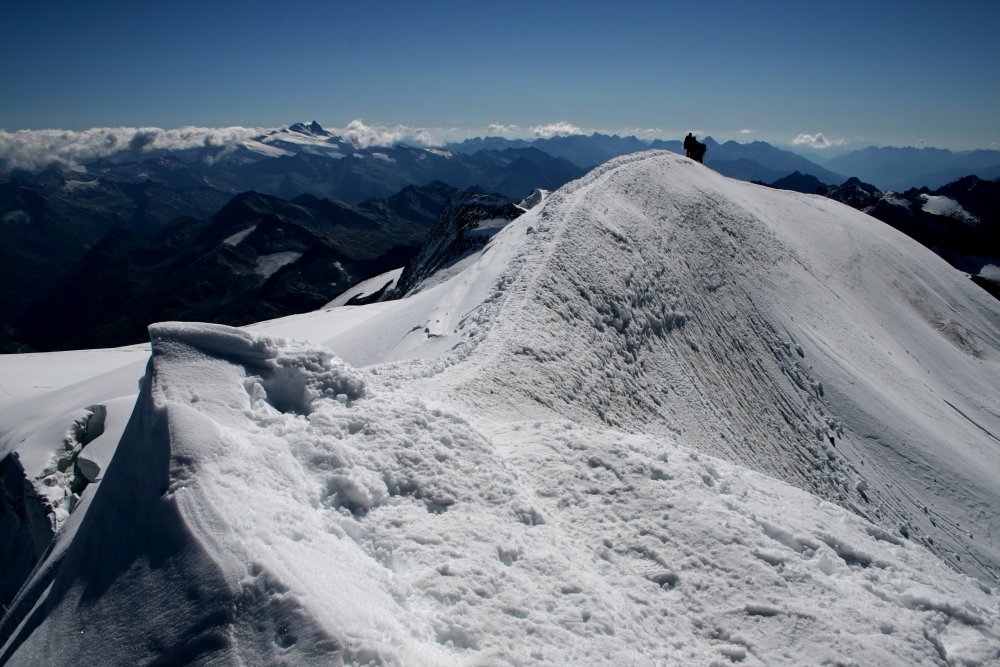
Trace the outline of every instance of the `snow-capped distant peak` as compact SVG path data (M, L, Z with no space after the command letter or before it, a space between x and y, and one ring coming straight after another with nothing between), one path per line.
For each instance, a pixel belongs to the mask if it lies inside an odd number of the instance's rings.
M286 128L274 131L247 143L257 145L251 149L268 156L279 156L274 150L281 150L283 155L293 155L297 153L310 153L335 158L344 157L343 144L340 139L319 125L315 120L309 124L301 123L295 123Z
M318 137L329 137L333 135L325 129L315 120L308 124L300 122L294 123L287 128L289 132L293 132Z
M951 218L974 225L980 222L978 218L967 211L962 207L960 203L946 196L940 195L921 194L920 196L924 202L922 209L925 212L935 215Z

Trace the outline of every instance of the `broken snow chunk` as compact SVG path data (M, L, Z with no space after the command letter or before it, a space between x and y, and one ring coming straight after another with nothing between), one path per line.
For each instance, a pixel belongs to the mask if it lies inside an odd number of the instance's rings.
M678 584L680 577L675 572L662 570L645 575L647 579L660 586L661 588L670 589L674 588Z
M245 367L248 377L244 385L254 404L264 401L281 412L309 415L315 400L325 398L333 400L342 395L348 403L366 396L366 386L362 374L338 359L327 349L274 337L258 335L244 330L222 325L198 323L169 322L150 325L150 336L154 357L173 357L185 359L216 358Z
M910 593L902 593L899 598L899 603L908 609L939 612L966 625L973 626L980 625L984 622L979 609L969 603L956 599L934 599L926 595Z
M545 520L542 514L537 508L519 502L512 505L512 509L517 519L523 524L530 526L535 526L544 524Z
M819 536L822 541L826 544L849 566L859 566L863 568L867 568L873 565L880 567L884 567L885 565L868 554L846 541L838 537L828 534L824 534Z
M745 611L748 615L753 616L771 617L776 616L782 613L780 609L771 605L760 603L747 603L745 606Z
M264 375L261 383L266 392L268 402L280 411L308 415L312 410L312 403L319 398L328 398L347 404L366 395L365 382L359 373L327 351L302 347L288 349L275 358L271 372Z
M777 550L769 549L755 549L752 553L756 557L773 566L781 566L790 559L788 555Z
M722 655L734 663L741 662L747 658L747 651L745 647L739 646L733 646L731 647L723 647L719 649Z

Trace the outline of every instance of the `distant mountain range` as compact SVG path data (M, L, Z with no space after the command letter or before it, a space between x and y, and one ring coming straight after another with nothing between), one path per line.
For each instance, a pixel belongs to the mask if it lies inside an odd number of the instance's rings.
M534 187L552 189L585 173L583 167L529 146L483 150L471 155L438 148L417 147L400 144L392 146L355 147L314 123L307 125L300 123L250 139L227 145L207 145L170 152L133 146L134 140L112 155L79 163L75 169L49 170L88 184L98 181L132 184L150 182L169 189L207 188L232 194L250 190L291 200L304 193L351 203L390 196L408 185L423 185L436 180L461 188L476 187L520 198L529 194ZM8 169L7 180L33 180L35 175Z
M949 150L934 148L920 148L868 147L829 160L824 164L828 169L860 178L875 185L883 190L901 191L916 187L936 188L964 176L975 175L985 180L992 180L1000 177L1000 150L979 150L967 152L953 152ZM826 182L836 182L815 172L810 172Z
M595 134L526 139L479 137L438 147L417 147L399 143L389 146L370 145L348 133L347 138L336 136L313 120L238 140L187 142L174 149L163 148L148 132L136 130L130 135L105 137L111 149L57 152L64 166L71 155L75 175L85 182L94 178L130 182L151 181L167 188L209 188L233 194L251 189L287 199L306 193L357 203L369 198L388 196L408 185L440 180L459 188L474 186L516 197L524 197L523 182L530 179L534 187L553 189L561 179L578 177L580 173L617 156L652 149L682 152L680 139L646 141L633 136ZM869 147L840 155L820 164L796 152L759 141L743 144L731 140L720 144L708 136L706 162L722 173L740 178L770 182L796 171L812 174L825 183L838 184L854 175L885 190L901 190L920 186L937 187L962 176L975 175L988 180L1000 176L1000 150L981 150L961 152L932 148ZM16 165L46 165L46 161L8 153L0 155L0 178L8 180L17 175ZM48 148L59 139L46 138Z
M123 289L141 305L160 302L146 290L157 288L131 270L133 260L160 267L160 277L179 271L182 263L214 276L211 261L227 265L223 286L233 276L259 276L270 271L257 263L263 256L302 252L302 257L279 266L263 280L252 278L233 291L273 305L284 299L291 309L314 303L321 297L299 299L304 283L283 292L270 281L296 281L288 276L325 251L345 268L341 279L322 274L326 284L344 285L384 266L377 259L387 252L402 265L407 258L392 248L418 246L449 195L458 190L493 193L518 201L537 188L553 190L613 157L653 148L682 153L681 142L597 134L532 139L475 138L437 148L406 145L359 146L313 123L300 123L230 143L191 142L178 149L158 148L139 131L99 157L50 164L31 171L0 162L0 339L22 340L11 328L16 322L38 346L99 345L131 341L142 329L135 323L89 323L105 332L91 337L81 332L89 317L85 304ZM919 185L941 186L934 181L977 173L986 179L1000 174L1000 151L953 152L936 149L866 149L843 155L820 165L792 151L761 143L718 142L707 136L706 164L726 176L811 192L852 183L847 176L859 176L887 201L884 191L925 178ZM270 221L248 236L245 245L220 243L220 226L240 209L247 229L252 215L245 210L251 199L290 235L285 246L266 235ZM981 252L977 260L962 248L951 254L959 267L974 273L989 264L1000 252ZM58 310L72 316L78 331L61 334L58 342L50 332ZM926 219L919 196L946 196L928 191L902 197L918 219ZM265 305L250 314L228 314L229 321L250 321L283 311ZM881 209L868 202L857 205L901 228L912 228ZM212 311L167 309L178 317L212 317ZM184 298L195 304L197 289Z
M131 141L116 154L69 167L52 165L38 172L0 168L0 313L0 323L19 318L26 307L65 277L67 271L113 229L149 237L180 216L201 219L212 215L234 196L247 190L292 201L305 194L357 206L392 196L406 188L444 182L454 189L478 189L522 199L536 188L554 189L582 175L585 169L531 147L479 151L476 155L455 154L446 150L400 146L363 149L353 147L314 123L301 123L229 146L207 145L170 152L143 149L141 142Z
M657 140L648 143L632 136L624 137L593 134L589 136L578 135L540 139L529 141L519 139L511 140L493 137L472 139L447 145L447 149L456 153L471 154L483 150L502 150L523 149L531 147L553 156L565 159L588 170L616 156L652 149L660 149L683 154L682 142ZM829 182L842 182L846 177L825 168L794 152L777 148L765 142L753 142L745 145L731 140L721 144L708 136L703 142L708 146L705 163L725 175L743 180L772 181L796 170L812 173Z
M361 280L403 265L416 251L454 189L439 181L423 187L410 186L386 200L373 200L357 206L304 194L292 201L252 192L240 194L207 219L179 218L153 234L139 234L122 227L114 227L58 282L16 321L19 341L41 350L123 345L145 340L147 326L152 322L176 319L241 324L316 309Z

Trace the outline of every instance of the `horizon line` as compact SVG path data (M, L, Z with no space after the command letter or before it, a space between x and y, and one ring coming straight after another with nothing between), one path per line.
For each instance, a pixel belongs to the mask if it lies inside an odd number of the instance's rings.
M925 149L950 151L954 153L1000 150L1000 143L995 142L970 148L956 148L925 144L920 140L902 145L883 144L859 137L853 140L829 139L821 131L814 134L801 133L789 139L775 139L764 136L754 137L754 130L706 131L696 128L674 131L652 128L627 127L618 129L582 128L565 121L528 127L493 123L484 128L437 128L402 125L366 124L360 119L354 119L344 126L324 125L315 120L294 122L286 125L268 127L237 125L217 126L185 125L169 128L150 125L96 126L80 130L57 128L24 128L10 131L0 126L0 159L4 159L3 140L29 136L47 136L49 145L96 133L163 133L169 135L181 135L226 133L228 141L206 141L205 146L220 145L259 138L290 129L294 125L310 126L314 123L335 137L362 149L403 145L415 147L439 148L470 141L490 139L531 143L560 138L604 136L611 138L632 139L646 143L680 141L688 132L720 144L729 143L744 144L761 143L814 155L825 153L851 152L868 148ZM145 141L134 147L130 142L108 146L112 153L131 149L144 151L158 148Z

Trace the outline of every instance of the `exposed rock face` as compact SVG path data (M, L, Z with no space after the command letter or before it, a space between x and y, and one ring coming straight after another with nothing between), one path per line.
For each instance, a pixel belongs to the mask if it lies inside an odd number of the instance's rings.
M405 189L393 197L356 206L303 194L293 202L253 192L240 194L206 220L178 219L150 238L117 228L108 233L48 295L35 303L18 322L22 340L38 350L104 347L144 341L149 323L168 320L202 320L238 325L315 309L359 281L404 265L415 253L453 189L440 182Z
M800 192L807 194L814 194L821 193L827 187L817 178L809 174L804 174L798 171L794 171L793 173L772 183L772 187Z
M395 288L387 294L387 298L399 298L410 293L424 280L442 268L483 247L495 233L525 211L512 199L501 195L485 194L466 191L455 194L448 200L420 251L407 265Z
M820 193L832 199L839 201L855 208L866 212L882 198L882 194L875 186L863 182L856 177L852 177L839 186L828 186L825 191Z

